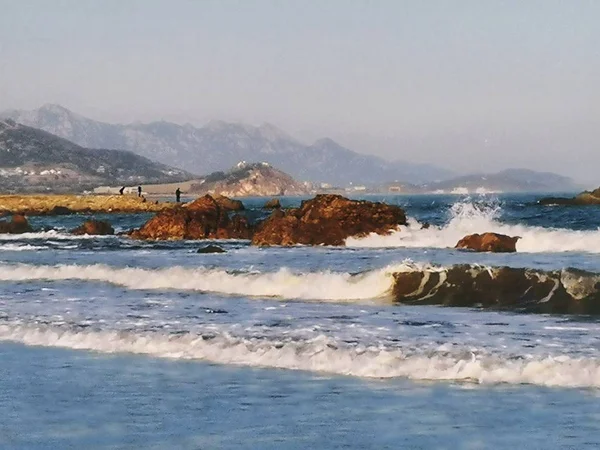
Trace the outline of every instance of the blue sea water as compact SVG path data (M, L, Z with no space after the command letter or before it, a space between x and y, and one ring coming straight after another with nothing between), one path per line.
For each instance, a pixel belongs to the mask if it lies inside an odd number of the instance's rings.
M443 196L375 196L370 198L404 206L410 225L389 236L347 240L347 247L254 248L245 241L221 241L225 254L197 254L200 242L143 242L121 237L75 237L67 233L86 216L32 217L30 221L38 231L24 235L0 235L0 448L448 448L597 448L600 444L600 322L594 317L531 315L460 308L394 305L390 300L391 272L409 267L462 263L555 269L575 267L600 273L600 207L539 207L533 195ZM465 233L495 231L521 236L516 254L478 254L458 252L451 248ZM105 215L119 231L143 224L149 215ZM264 216L263 199L245 199L251 219ZM284 205L298 205L300 198L284 198ZM421 230L422 221L432 225Z

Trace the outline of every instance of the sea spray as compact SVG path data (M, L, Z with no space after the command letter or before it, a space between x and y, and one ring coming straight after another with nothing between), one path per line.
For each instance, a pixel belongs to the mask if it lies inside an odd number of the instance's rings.
M395 247L416 248L453 248L461 238L469 234L491 232L521 237L517 243L517 251L530 253L553 252L577 252L600 253L600 229L582 231L559 228L551 228L503 223L498 220L501 210L498 204L493 204L480 205L469 202L458 202L451 207L449 221L443 226L431 226L425 229L413 218L408 218L408 226L404 226L388 235L378 235L372 234L362 238L350 238L346 240L346 245L350 247L360 247L365 248L374 247L391 248Z

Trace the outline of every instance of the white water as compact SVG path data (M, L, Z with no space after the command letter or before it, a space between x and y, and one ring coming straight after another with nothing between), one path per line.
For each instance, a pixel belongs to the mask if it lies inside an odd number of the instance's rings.
M155 333L137 333L118 331L78 331L46 326L5 324L0 326L0 340L47 347L59 347L108 353L134 353L166 358L203 360L217 363L313 371L370 378L384 378L403 377L420 380L442 380L465 381L486 384L503 383L569 387L600 387L600 361L594 358L577 358L565 356L544 357L538 356L512 357L464 348L450 351L443 345L435 352L408 351L377 346L347 346L322 335L303 341L290 341L235 337L228 334L220 334L207 341L197 334L170 335Z
M55 230L35 232L17 234L0 234L0 241L29 240L53 239L54 240L76 240L99 239L109 239L115 237L109 235L105 236L93 235L73 235L66 232Z
M393 283L392 272L402 270L409 270L408 264L401 264L356 275L328 271L296 274L286 268L267 273L231 273L221 269L215 269L174 267L161 269L125 268L116 268L101 264L83 266L75 265L40 266L23 264L11 265L0 264L0 281L53 280L74 280L106 282L126 287L130 289L167 289L205 291L236 295L285 298L313 300L327 300L338 301L381 298L391 290Z
M517 243L517 251L530 253L551 252L579 252L600 253L600 229L596 230L581 231L565 229L504 224L498 221L499 207L491 207L483 208L470 203L458 203L453 205L451 218L448 223L440 227L432 226L427 229L421 229L421 225L414 219L409 219L409 225L403 227L389 235L383 236L372 234L363 238L350 238L346 240L346 245L352 247L399 247L422 248L453 248L461 238L469 234L477 233L492 232L521 237Z

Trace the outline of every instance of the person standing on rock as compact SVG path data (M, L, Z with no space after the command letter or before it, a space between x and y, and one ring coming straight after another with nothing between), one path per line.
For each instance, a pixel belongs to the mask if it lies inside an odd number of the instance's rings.
M179 203L180 201L181 192L179 188L177 188L175 192L176 198L176 202Z
M140 186L138 186L138 197L141 197L142 195L142 187Z

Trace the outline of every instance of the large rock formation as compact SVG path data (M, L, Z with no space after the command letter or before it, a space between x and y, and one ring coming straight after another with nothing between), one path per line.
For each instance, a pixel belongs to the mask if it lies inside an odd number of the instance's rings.
M558 197L547 197L541 199L537 202L542 205L600 205L600 188L593 191L585 191L572 198Z
M456 244L455 248L460 249L466 249L478 252L486 252L507 253L516 252L516 244L520 237L511 237L506 235L494 233L484 233L482 234L475 234L469 235L463 238Z
M114 230L109 222L92 219L86 221L81 225L71 230L71 233L77 235L114 235Z
M0 221L0 233L2 234L6 233L11 234L19 234L33 231L24 215L16 214L12 216L11 221Z
M253 232L246 218L239 215L229 216L230 209L226 208L227 202L219 201L212 197L207 195L184 206L161 212L147 222L138 230L133 230L130 234L131 238L140 239L173 240L184 239L250 239Z
M371 233L386 234L395 229L400 225L406 225L406 217L404 212L400 207L376 202L350 200L339 195L317 195L314 199L303 201L300 208L285 211L275 210L270 217L260 224L253 238L252 243L259 246L274 245L281 245L286 246L298 244L313 245L343 245L347 238L353 236L364 236Z
M403 304L420 305L435 305L505 309L536 313L577 314L600 314L600 275L576 269L568 269L553 271L545 271L522 268L472 266L468 265L457 265L449 268L434 268L394 273L394 284L392 293L395 301Z

